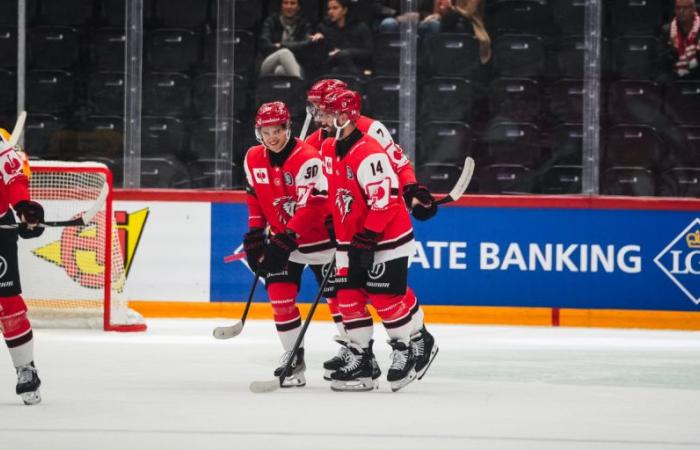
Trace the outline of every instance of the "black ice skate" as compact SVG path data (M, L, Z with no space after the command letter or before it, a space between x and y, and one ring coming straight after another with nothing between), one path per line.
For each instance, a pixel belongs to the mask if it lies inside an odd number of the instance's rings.
M331 374L346 365L350 356L350 351L347 347L348 339L341 336L335 336L334 340L341 346L338 354L331 359L323 363L324 371L324 379L328 381L332 381ZM375 380L381 376L381 370L372 351L373 340L370 340L369 351L371 355L372 371L372 379Z
M41 382L37 374L37 371L33 362L29 364L17 367L17 373L18 379L16 387L16 392L22 399L26 405L33 405L41 402L41 398L39 389Z
M352 342L347 342L348 356L345 364L336 371L331 373L331 389L335 391L370 391L374 389L376 385L372 377L373 373L371 359L371 348L369 347L364 349Z
M281 387L285 388L288 387L303 387L306 383L304 373L306 368L304 358L304 347L299 348ZM282 356L280 360L280 366L274 370L274 377L279 377L281 376L286 365L292 355L292 351L286 351Z
M411 343L415 357L415 367L417 378L418 380L422 379L437 354L439 349L435 342L434 337L427 331L425 327L423 327L411 337Z
M391 389L395 392L404 387L416 378L415 363L415 358L411 345L396 339L387 341L393 350L392 353L392 363L388 371L387 379L391 385Z

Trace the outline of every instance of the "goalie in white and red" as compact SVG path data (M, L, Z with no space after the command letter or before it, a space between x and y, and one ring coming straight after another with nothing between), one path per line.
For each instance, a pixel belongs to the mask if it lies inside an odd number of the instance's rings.
M275 323L284 351L280 365L273 374L279 378L289 358L293 358L290 373L286 374L282 387L305 385L304 349L302 345L296 354L292 355L294 344L301 330L301 318L296 299L304 266L310 265L319 282L333 257L334 247L324 223L327 185L318 151L301 140L291 137L290 112L282 101L262 104L257 113L255 123L256 137L261 144L250 148L245 157L244 165L247 181L248 226L249 230L244 237L244 247L248 263L252 270L266 279L266 287L273 311Z
M337 89L325 95L321 102L321 120L335 129L335 137L326 138L321 145L321 153L328 182L328 209L332 211L333 225L337 241L335 285L337 292L337 301L347 339L345 343L344 365L330 374L332 390L372 390L375 386L372 363L373 323L366 303L371 302L386 328L392 350L392 362L386 377L394 391L423 376L438 351L433 338L425 329L422 310L412 289L407 285L408 259L415 251L413 230L405 201L399 190L399 180L388 155L376 140L362 133L356 125L360 116L361 96L356 92L344 89Z
M41 401L39 389L41 383L34 364L32 328L27 316L27 307L21 295L17 248L18 236L25 239L39 237L45 229L37 225L44 220L44 211L40 204L30 199L27 176L23 172L22 160L13 147L9 147L5 144L0 156L0 225L12 225L16 223L15 217L10 208L14 209L20 221L18 228L0 228L0 327L18 376L16 392L26 404L35 404Z

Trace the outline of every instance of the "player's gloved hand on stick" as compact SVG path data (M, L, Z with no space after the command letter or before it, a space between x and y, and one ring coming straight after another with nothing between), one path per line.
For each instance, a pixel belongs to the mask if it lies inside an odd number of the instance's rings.
M20 223L18 227L18 235L24 239L29 239L38 237L42 235L44 231L44 228L36 225L44 221L44 212L43 208L39 203L29 200L22 200L14 206L15 211L20 219Z
M246 254L246 258L249 266L253 272L258 273L259 261L263 254L265 245L265 236L263 228L252 228L244 235L243 244L244 250Z
M285 232L273 235L269 240L269 244L265 247L263 259L260 267L265 271L271 273L282 271L286 267L290 255L298 246L295 233L289 230Z
M364 283L364 279L367 272L374 264L374 255L378 240L379 234L369 230L365 230L354 235L349 247L348 254L349 265L348 270L348 282L350 286L358 287Z
M404 199L408 208L411 209L412 215L417 219L423 221L428 220L436 214L437 210L437 206L433 197L427 187L421 184L416 183L404 186L403 193ZM414 205L413 199L417 200L417 203Z

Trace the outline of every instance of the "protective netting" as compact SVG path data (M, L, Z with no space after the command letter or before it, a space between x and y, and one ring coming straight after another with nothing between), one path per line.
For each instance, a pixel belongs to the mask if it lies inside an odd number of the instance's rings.
M19 241L20 270L23 295L29 307L30 317L34 326L45 327L103 327L108 330L144 329L142 317L128 308L128 297L125 291L126 274L124 260L124 244L120 240L111 205L111 175L107 167L99 163L33 162L30 189L32 199L41 203L45 210L45 221L62 221L80 217L101 204L87 226L47 227L41 238ZM101 203L101 193L106 189L110 190L106 200Z

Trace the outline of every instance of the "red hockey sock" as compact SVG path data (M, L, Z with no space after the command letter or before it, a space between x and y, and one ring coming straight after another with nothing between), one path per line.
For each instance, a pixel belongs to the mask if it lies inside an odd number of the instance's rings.
M410 338L412 327L412 317L418 307L415 295L411 289L408 289L404 295L386 294L371 294L370 299L378 314L381 318L389 336L396 339L407 340Z
M0 297L0 326L15 367L28 364L33 360L33 334L31 326L26 314L27 310L26 305L20 295L9 297Z
M283 346L285 350L291 350L298 335L301 327L301 318L300 313L295 301L297 290L297 285L293 283L269 283L267 287L268 294L272 308L276 328Z
M367 297L365 293L358 289L340 289L337 296L339 310L342 316L346 332L352 342L354 342L364 348L368 347L373 334L373 323L372 318L366 305Z

